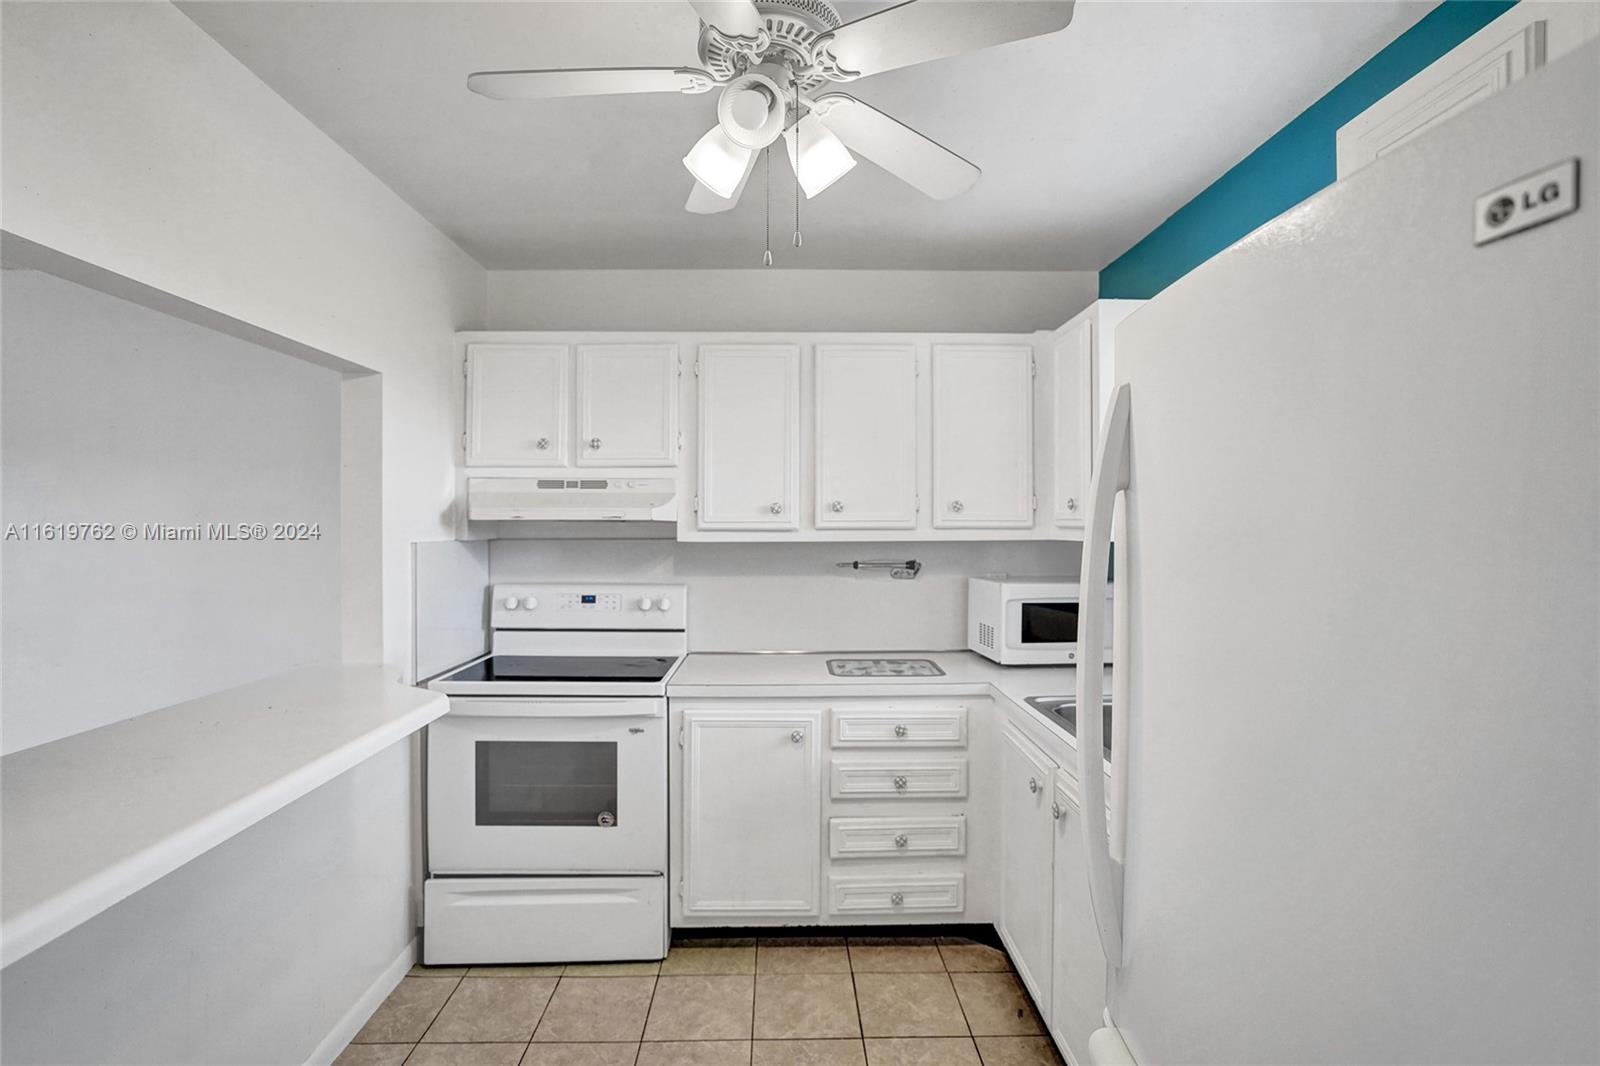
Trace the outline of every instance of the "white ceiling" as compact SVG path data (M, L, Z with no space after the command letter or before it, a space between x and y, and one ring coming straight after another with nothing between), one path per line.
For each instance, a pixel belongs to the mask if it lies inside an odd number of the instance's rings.
M773 244L779 266L814 268L1092 270L1102 267L1434 6L1424 2L1156 2L1080 0L1072 25L1061 33L860 80L847 90L976 162L985 172L974 190L952 201L934 203L866 162L802 209L804 248L792 250L793 186L786 162L773 159ZM497 102L467 92L464 77L473 70L551 67L696 65L697 17L685 2L351 2L347 0L190 0L179 7L244 64L488 268L733 268L759 263L764 223L759 168L738 208L721 216L692 216L682 209L691 181L679 159L714 120L715 94ZM840 5L848 18L884 5Z

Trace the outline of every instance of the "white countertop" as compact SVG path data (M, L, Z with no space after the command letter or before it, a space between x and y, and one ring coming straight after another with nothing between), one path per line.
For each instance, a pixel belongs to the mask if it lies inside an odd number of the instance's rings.
M1072 747L1075 739L1051 719L1025 704L1026 697L1073 694L1076 668L1065 666L1001 666L971 651L935 652L904 651L884 652L851 651L822 653L694 653L688 656L669 680L668 695L673 698L716 698L736 695L753 698L858 697L953 695L998 695L1018 706ZM830 675L826 660L839 658L906 658L931 660L946 672L942 677L841 678Z
M0 869L0 965L9 965L446 713L448 702L444 695L394 683L385 667L329 665L302 669L175 705L0 758L0 834L4 859Z

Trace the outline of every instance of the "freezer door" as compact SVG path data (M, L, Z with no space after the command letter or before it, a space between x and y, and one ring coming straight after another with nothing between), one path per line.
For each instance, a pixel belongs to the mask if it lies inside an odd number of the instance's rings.
M1120 956L1109 1007L1126 1044L1140 1063L1600 1062L1600 656L1600 212L1594 200L1600 168L1600 49L1591 43L1290 211L1161 293L1117 330L1119 372L1131 389L1130 484L1116 577L1129 639L1116 658L1128 686L1127 823ZM1577 212L1479 248L1473 245L1475 201L1500 185L1574 157L1583 183Z

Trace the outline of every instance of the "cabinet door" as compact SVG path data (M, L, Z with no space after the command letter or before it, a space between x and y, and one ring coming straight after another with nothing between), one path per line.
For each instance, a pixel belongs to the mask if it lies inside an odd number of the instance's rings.
M1033 524L1032 459L1032 350L1026 345L940 345L933 346L933 525L937 528L1027 528Z
M698 528L708 530L795 530L799 506L799 347L791 345L707 345L699 350L699 447Z
M1073 328L1056 337L1052 346L1054 438L1052 452L1054 475L1054 516L1057 527L1082 529L1087 506L1085 494L1090 484L1090 471L1093 446L1091 435L1093 392L1093 326L1091 316L1084 316Z
M466 460L469 465L564 466L568 464L569 418L569 351L565 345L472 344L467 347L467 404L468 438Z
M578 415L577 465L584 466L673 466L677 461L678 348L670 344L619 344L615 345L579 345L576 351Z
M913 345L827 345L816 347L816 527L836 529L914 529L917 519L917 353Z
M1089 894L1087 867L1075 780L1058 769L1053 792L1054 838L1054 901L1052 987L1050 1028L1075 1062L1087 1062L1088 1037L1101 1026L1107 980L1106 963L1099 940Z
M1009 726L1004 733L1000 787L1001 843L1002 847L1000 929L1019 974L1042 1012L1048 1015L1051 998L1051 945L1052 923L1053 835L1050 805L1055 764L1027 738Z
M821 810L820 783L821 711L742 712L684 712L682 909L685 915L745 917L761 915L806 916L818 914Z

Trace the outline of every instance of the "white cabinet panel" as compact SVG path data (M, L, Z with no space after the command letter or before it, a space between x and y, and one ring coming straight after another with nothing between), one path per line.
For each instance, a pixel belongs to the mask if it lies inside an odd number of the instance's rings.
M468 424L466 458L468 465L563 466L568 464L570 350L563 344L472 344L467 346Z
M1086 1062L1089 1035L1102 1024L1107 974L1089 895L1087 867L1075 780L1058 769L1053 790L1054 842L1054 917L1052 947L1052 1000L1049 1013L1051 1031L1076 1062Z
M759 915L806 916L818 914L820 885L821 777L819 761L822 724L820 711L686 711L683 716L683 809L682 908L684 915L744 917Z
M914 345L820 344L815 348L816 454L815 526L820 529L911 529L917 523L917 353Z
M800 350L795 345L705 345L699 352L699 447L698 528L708 530L795 530L799 511L799 472Z
M829 822L830 858L922 858L930 856L963 856L966 851L966 818L961 815L938 817L834 817Z
M933 399L933 525L937 528L1027 528L1033 524L1032 349L1025 345L935 344L932 351Z
M901 797L906 798L961 798L967 795L967 762L965 758L923 758L917 759L856 760L834 759L831 766L831 796L836 799Z
M1082 529L1087 508L1086 494L1091 482L1093 380L1094 324L1092 315L1084 315L1070 328L1057 335L1052 346L1054 400L1053 405L1054 430L1052 455L1054 474L1054 519L1058 527Z
M676 464L678 440L678 348L671 344L580 344L576 349L578 421L576 458L579 466L660 466Z
M999 787L1000 834L1002 843L1000 930L1018 972L1042 1011L1048 1015L1051 1002L1053 904L1053 824L1050 810L1055 764L1035 745L1010 725L1004 729Z
M957 914L965 909L965 880L962 874L945 875L914 875L903 877L883 877L840 875L830 875L830 910L839 914Z
M948 708L905 710L893 708L853 708L835 707L831 709L831 741L834 748L863 747L965 747L967 739L966 708L957 706Z

